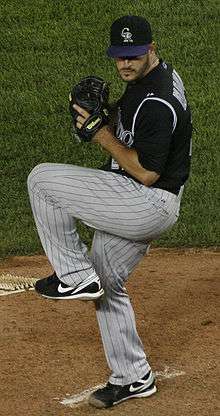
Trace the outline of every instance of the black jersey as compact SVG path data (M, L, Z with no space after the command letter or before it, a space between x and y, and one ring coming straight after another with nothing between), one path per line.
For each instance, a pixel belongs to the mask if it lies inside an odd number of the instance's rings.
M184 184L189 175L191 150L191 138L192 134L191 113L186 98L183 83L177 72L168 64L160 60L159 65L143 78L127 85L125 92L118 102L118 119L115 134L118 139L126 146L136 149L140 164L146 169L158 173L161 177L151 186L178 193L180 186ZM111 159L108 165L108 170L131 177L133 177L123 170L114 159Z

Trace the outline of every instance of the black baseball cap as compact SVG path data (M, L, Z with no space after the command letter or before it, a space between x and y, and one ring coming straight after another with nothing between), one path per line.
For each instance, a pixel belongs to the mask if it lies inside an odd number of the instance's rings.
M121 57L126 56L130 57L134 56L143 55L147 53L150 47L152 41L152 37L151 28L149 22L145 18L138 16L131 15L127 15L115 20L111 26L111 30L110 37L111 44L107 50L107 55L111 57Z

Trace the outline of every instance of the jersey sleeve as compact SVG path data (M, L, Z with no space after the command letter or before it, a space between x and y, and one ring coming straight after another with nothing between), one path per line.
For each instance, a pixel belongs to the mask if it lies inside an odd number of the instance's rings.
M160 175L162 173L167 160L172 137L172 133L174 128L174 114L171 108L165 103L155 99L146 100L136 114L136 118L134 124L134 146L137 152L140 164L147 170L154 171Z

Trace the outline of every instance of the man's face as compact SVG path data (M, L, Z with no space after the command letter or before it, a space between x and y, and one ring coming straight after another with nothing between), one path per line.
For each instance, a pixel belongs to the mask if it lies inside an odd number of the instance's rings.
M120 57L115 58L116 66L119 73L119 74L123 80L127 82L131 82L144 77L147 73L149 68L149 58L148 54L147 54L135 57Z

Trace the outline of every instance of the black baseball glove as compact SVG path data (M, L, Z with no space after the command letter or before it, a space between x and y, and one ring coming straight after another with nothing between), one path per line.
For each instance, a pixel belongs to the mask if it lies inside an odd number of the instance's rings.
M80 141L84 141L89 142L93 137L98 130L109 122L108 100L109 96L109 86L102 78L94 76L89 76L84 78L76 85L73 88L69 95L69 109L72 117L74 130ZM77 119L79 114L73 107L73 103L78 105L87 111L90 115L89 117L80 129L76 127Z

